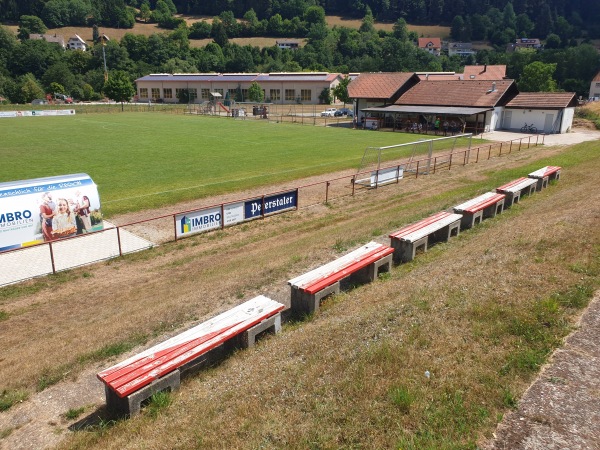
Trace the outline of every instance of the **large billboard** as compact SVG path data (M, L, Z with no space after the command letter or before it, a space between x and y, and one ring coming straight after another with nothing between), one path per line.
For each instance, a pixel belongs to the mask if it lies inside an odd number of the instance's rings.
M298 191L294 190L265 197L261 197L236 203L226 204L205 209L185 212L175 216L176 226L176 238L220 228L267 215L271 214L278 213L297 208L298 200Z
M99 195L95 184L87 174L68 175L0 183L0 252L91 232L103 229Z

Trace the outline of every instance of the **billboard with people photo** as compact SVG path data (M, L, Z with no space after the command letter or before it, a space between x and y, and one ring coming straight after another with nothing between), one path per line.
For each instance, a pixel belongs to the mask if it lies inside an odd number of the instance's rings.
M0 183L0 252L87 233L104 229L97 186L87 174L68 175Z

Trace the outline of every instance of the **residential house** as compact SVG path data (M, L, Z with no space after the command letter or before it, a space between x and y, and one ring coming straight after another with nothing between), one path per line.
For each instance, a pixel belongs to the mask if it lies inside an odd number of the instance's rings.
M508 45L506 51L508 52L512 52L525 49L532 49L537 50L542 49L542 45L539 39L535 38L519 38L513 43Z
M473 65L465 66L463 72L463 80L500 80L506 78L506 65L489 65Z
M76 33L73 37L69 38L67 45L67 49L68 48L72 50L78 50L85 51L87 50L87 46L86 42L78 35Z
M442 46L440 38L418 38L418 47L436 56L440 56Z
M34 40L45 40L45 41L58 44L62 49L66 49L64 38L63 36L55 34L35 34L35 33L29 35L29 39Z
M477 52L473 48L472 43L458 42L450 42L447 44L448 56L456 56L467 57L471 55L475 55Z
M299 49L299 41L295 40L278 40L277 39L276 44L280 49L288 49L295 50Z
M587 97L591 100L595 100L596 101L600 100L600 72L598 72L594 78L592 80L590 86L589 97Z
M248 97L249 87L255 82L263 89L266 103L289 104L299 103L314 104L320 104L319 96L324 89L334 89L342 79L342 75L337 73L313 72L285 73L221 74L217 73L203 74L151 74L140 78L136 80L138 100L142 102L148 101L170 103L177 103L183 89L187 92L191 103L197 103L208 102L215 98L215 93L220 94L223 99L234 99L239 90L245 102Z

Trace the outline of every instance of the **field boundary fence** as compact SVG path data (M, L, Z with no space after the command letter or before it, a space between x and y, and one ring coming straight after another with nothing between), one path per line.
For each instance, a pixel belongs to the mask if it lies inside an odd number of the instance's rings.
M252 220L264 219L273 215L329 202L339 198L352 196L407 179L428 175L444 170L451 170L454 165L464 166L544 144L544 135L531 135L507 141L490 143L473 148L453 149L449 153L431 154L424 158L416 159L412 156L398 161L386 161L373 170L365 170L355 173L299 186L286 191L278 191L168 214L128 223L117 225L105 221L105 229L68 238L43 243L33 246L14 249L0 253L0 287L32 278L56 273L151 248L162 243L173 242L188 236L181 236L182 216L188 217L194 213L198 213L208 225L197 233L226 228ZM254 205L253 216L238 220L247 204ZM371 180L367 183L356 182L365 179ZM409 164L412 170L404 170Z

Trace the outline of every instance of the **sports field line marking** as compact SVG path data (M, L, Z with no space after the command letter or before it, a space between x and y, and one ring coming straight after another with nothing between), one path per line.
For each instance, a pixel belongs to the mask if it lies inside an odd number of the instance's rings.
M112 203L136 199L169 193L199 188L203 187L214 186L227 183L254 179L263 177L266 175L257 175L250 177L246 177L234 179L229 179L213 183L203 184L162 191L123 198L103 201L103 204ZM341 161L335 161L337 162L325 163L311 166L300 169L292 169L284 171L266 174L269 175L274 175L295 172L300 170L304 170L308 168L321 167L326 166L340 162ZM361 158L350 158L342 161L357 161Z

